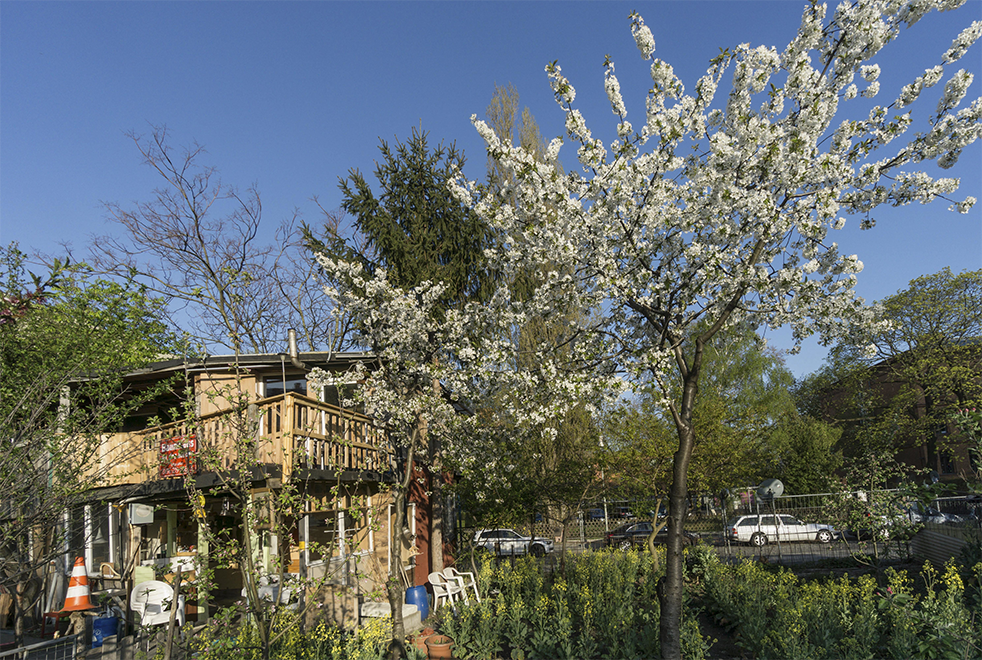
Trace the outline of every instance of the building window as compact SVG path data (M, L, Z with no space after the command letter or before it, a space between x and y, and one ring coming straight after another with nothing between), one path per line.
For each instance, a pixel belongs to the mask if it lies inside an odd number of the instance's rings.
M955 473L955 463L953 453L948 449L940 449L938 454L939 458L939 472L946 475Z
M357 516L346 510L312 512L307 515L307 537L308 563L326 562L334 558L343 558L349 555L374 550L374 539L371 533L367 511L359 511Z
M119 536L118 532L119 518L118 512L109 504L96 504L74 508L66 515L68 532L65 549L66 568L70 571L77 557L83 557L87 572L91 574L99 572L102 563L111 563L115 562Z
M322 511L308 514L308 531L306 545L308 551L309 563L324 562L330 560L337 550L339 541L339 520L337 511Z
M351 407L350 402L353 398L354 393L357 386L354 382L349 384L331 385L325 385L322 394L322 401L330 405L340 408ZM364 407L359 403L354 406L355 410L361 411ZM346 400L349 400L349 406L344 405Z
M307 396L307 379L303 376L291 376L286 378L285 383L282 377L270 378L266 378L264 381L265 392L264 397L270 397L275 396L289 392Z

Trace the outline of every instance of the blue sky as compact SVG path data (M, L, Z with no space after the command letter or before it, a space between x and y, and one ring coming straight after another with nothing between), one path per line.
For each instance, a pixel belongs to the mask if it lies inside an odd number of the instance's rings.
M669 62L690 89L720 48L746 42L784 47L796 32L803 1L579 2L21 2L6 0L0 3L0 240L54 255L67 242L80 257L93 236L113 232L101 203L145 201L158 183L124 133L166 124L175 148L196 141L209 151L202 162L219 168L226 183L259 187L269 233L297 208L308 222L318 222L315 194L329 210L340 204L337 180L352 167L371 172L379 139L406 138L414 126L429 131L432 140L456 141L469 157L466 175L482 178L486 158L469 116L484 113L496 84L514 83L547 139L563 134L563 116L553 100L543 67L556 59L577 90L577 103L595 133L610 140L615 124L603 90L604 54L614 59L631 120L640 121L649 78L629 31L628 13L639 10L655 35L657 56ZM955 271L982 268L982 205L966 216L951 213L941 203L880 212L876 230L860 233L855 219L837 237L844 253L857 253L867 266L860 276L859 292L872 301L902 290L910 279L949 266ZM964 25L982 18L982 0L971 0L959 11L927 17L883 53L880 102L888 103L902 84L934 64ZM982 148L976 143L953 172L964 180L959 198L968 193L982 199ZM825 352L812 342L787 363L799 377L819 367ZM969 99L982 87L980 44L976 44L960 64L977 75ZM787 335L772 333L772 345L787 347Z

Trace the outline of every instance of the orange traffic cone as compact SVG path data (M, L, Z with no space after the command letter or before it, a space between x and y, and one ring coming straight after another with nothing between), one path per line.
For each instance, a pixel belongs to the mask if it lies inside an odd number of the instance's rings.
M66 596L65 606L61 610L62 612L79 611L91 609L94 607L90 599L90 593L84 560L82 557L78 557L73 567Z

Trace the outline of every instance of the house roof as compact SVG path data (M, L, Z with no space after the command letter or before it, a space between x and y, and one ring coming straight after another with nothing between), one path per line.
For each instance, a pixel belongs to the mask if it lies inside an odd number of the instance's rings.
M244 369L277 368L284 366L291 369L295 368L288 354L284 353L266 354L206 355L202 357L188 358L174 356L149 364L145 367L131 372L128 377L135 378L181 371L212 371L233 370L237 366ZM376 356L369 352L339 352L321 351L298 353L298 360L308 368L317 367L330 371L343 370L358 363L375 361Z

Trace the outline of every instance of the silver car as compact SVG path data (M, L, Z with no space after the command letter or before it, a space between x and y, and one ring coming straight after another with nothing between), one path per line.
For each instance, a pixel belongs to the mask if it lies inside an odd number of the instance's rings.
M839 535L831 525L809 523L805 523L790 515L785 514L771 515L754 515L738 516L726 525L726 535L732 542L745 542L758 547L777 541L816 541L822 543L828 543Z
M475 547L489 551L499 556L523 555L528 553L538 557L554 551L554 542L550 539L539 537L534 538L522 535L512 529L502 528L500 529L481 530L475 533L474 540Z

